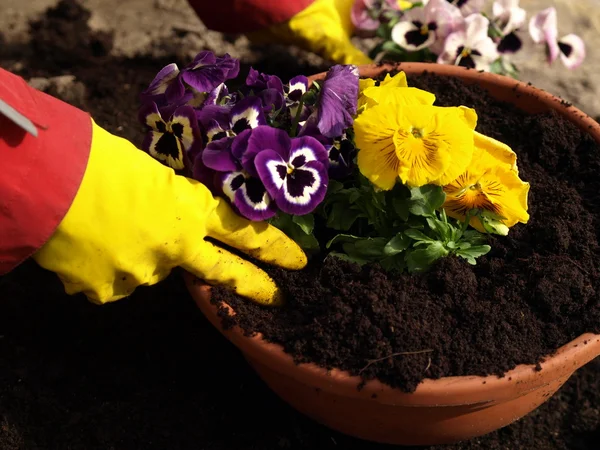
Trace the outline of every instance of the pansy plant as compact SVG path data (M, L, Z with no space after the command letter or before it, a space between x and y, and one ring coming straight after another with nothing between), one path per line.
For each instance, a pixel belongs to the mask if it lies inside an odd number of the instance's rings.
M518 70L512 61L512 56L523 48L523 30L527 22L527 13L520 5L518 0L425 0L409 2L395 2L397 6L389 7L387 2L367 0L355 0L350 17L360 36L375 38L375 43L368 55L376 61L416 61L458 65L518 77ZM581 38L574 34L568 34L558 39L556 9L549 7L529 19L529 34L533 42L545 46L549 64L559 57L567 68L574 69L582 63L585 57L585 46Z
M205 184L215 196L223 197L237 213L252 221L268 221L294 239L309 255L326 252L329 256L348 259L360 264L376 262L391 270L424 271L440 257L454 255L472 263L490 250L488 234L506 235L512 226L528 222L527 201L529 184L520 179L515 155L509 147L476 131L477 112L464 106L436 107L434 94L409 86L403 71L382 80L360 79L356 66L333 66L321 82L310 83L306 76L293 77L286 85L278 77L251 70L242 83L234 87L225 82L239 71L237 61L202 51L183 71L171 64L162 69L144 93L139 118L148 131L143 147L160 162ZM390 23L398 13L413 19L408 26L399 21L391 25L410 34L419 16L428 26L418 28L419 38L438 42L443 20L460 16L460 27L448 31L440 58L450 58L454 63L474 68L488 67L496 42L488 34L489 20L478 13L463 18L467 3L430 0L414 11L413 4L381 3L378 8L387 12ZM511 1L497 7L493 23L503 33L512 33L524 23ZM553 37L552 15L536 19L547 41ZM468 5L477 9L477 1Z

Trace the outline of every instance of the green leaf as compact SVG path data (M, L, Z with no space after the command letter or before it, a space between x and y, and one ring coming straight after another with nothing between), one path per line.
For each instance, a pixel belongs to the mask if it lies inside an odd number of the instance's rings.
M419 241L431 242L435 242L435 240L427 236L423 233L420 231L413 229L409 229L404 232L406 236L412 239Z
M433 262L440 258L448 255L448 252L440 241L436 241L427 246L426 248L422 249L413 250L407 253L406 258L407 267L410 272L421 272L429 268Z
M308 235L312 234L314 227L314 216L311 214L307 214L302 216L298 216L296 215L292 216L292 221L299 226L304 233Z
M369 238L361 240L356 241L353 245L357 255L363 256L369 258L380 257L384 255L384 248L387 242L387 239L377 237L379 238Z
M388 241L383 250L383 253L387 256L393 256L402 252L406 250L410 245L411 241L406 235L402 233L398 233L395 237Z
M361 238L353 235L345 234L339 234L335 236L330 240L330 241L326 243L326 248L328 249L333 245L337 243L344 243L351 242L351 243L361 239Z
M369 262L368 260L356 257L353 257L348 255L344 253L336 252L331 252L326 256L329 257L334 257L339 259L356 263L360 265L363 265Z
M334 230L345 231L349 230L357 219L364 216L361 211L351 208L350 205L343 203L334 203L327 215L327 219L326 226Z
M464 249L459 249L455 254L465 259L466 259L469 264L475 265L476 263L475 259L479 257L488 253L492 248L488 245L482 245L478 246L472 246L468 248Z
M427 185L417 188L411 188L410 192L411 194L409 211L413 214L420 216L429 216L433 215L434 211L441 207L445 201L446 195L443 190L442 187L433 185Z
M282 231L293 240L304 250L308 253L315 253L320 251L320 246L316 238L311 234L307 234L303 228L293 220L293 216L281 213L276 216L269 221L271 224ZM297 216L301 218L305 216Z

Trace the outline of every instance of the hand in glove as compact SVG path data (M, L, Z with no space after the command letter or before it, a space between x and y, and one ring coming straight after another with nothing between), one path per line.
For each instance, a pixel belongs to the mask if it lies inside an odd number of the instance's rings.
M216 245L206 238L226 244L262 261L289 269L302 269L307 261L302 250L279 230L265 223L251 222L235 214L224 200L214 198L204 184L175 174L172 170L162 165L124 139L114 136L93 123L92 145L86 171L73 203L52 237L33 257L43 267L58 274L69 294L82 292L94 303L110 302L131 294L137 286L154 284L165 278L174 267L180 266L210 284L229 286L239 294L264 304L277 304L281 302L281 295L273 280L264 272L249 262Z

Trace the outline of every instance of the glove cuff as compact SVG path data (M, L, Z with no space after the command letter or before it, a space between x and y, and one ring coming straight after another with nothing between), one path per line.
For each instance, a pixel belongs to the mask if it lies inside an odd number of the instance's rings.
M216 2L201 0L187 0L202 21L210 30L228 33L247 33L260 30L286 21L309 6L314 0L220 0Z
M0 69L0 99L32 121L38 132L37 138L26 132L0 113L0 156L3 170L0 179L0 275L11 270L38 249L50 238L68 210L75 196L86 168L91 142L91 120L88 114L70 105L30 87L22 78Z

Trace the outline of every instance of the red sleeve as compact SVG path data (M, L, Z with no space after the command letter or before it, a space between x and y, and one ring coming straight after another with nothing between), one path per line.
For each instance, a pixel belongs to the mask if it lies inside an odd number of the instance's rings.
M311 4L314 0L188 0L189 3L206 26L211 30L227 33L246 33L259 30L288 20Z
M55 98L29 87L23 79L0 68L0 99L32 121L38 130L37 138L26 132L0 113L0 275L9 271L40 248L50 237L68 210L78 189L87 165L91 142L92 129L90 115Z

